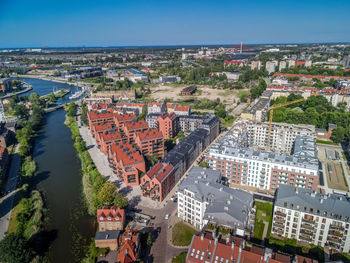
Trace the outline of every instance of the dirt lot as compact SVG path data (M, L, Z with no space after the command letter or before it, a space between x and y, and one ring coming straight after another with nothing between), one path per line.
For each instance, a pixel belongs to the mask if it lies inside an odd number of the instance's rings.
M154 100L161 101L165 99L169 98L176 101L180 101L193 98L196 99L209 99L214 100L220 97L220 101L224 103L227 107L227 109L236 107L236 102L239 101L238 94L239 90L224 90L214 89L204 85L200 86L197 85L197 90L194 96L187 96L179 95L182 89L189 85L167 85L161 84L151 88L151 96Z
M334 189L345 191L347 191L347 187L344 178L341 162L338 160L330 160L326 157L331 156L335 157L335 152L336 150L340 156L341 153L334 148L329 147L325 146L318 146L319 158L323 165L328 185L329 188Z

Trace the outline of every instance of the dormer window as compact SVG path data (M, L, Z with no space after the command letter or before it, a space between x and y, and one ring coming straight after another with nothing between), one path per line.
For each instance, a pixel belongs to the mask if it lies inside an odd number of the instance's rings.
M100 219L101 221L105 219L104 218L103 216L100 216Z
M108 220L111 220L111 217L109 215Z
M115 218L116 220L120 220L120 219L117 215Z

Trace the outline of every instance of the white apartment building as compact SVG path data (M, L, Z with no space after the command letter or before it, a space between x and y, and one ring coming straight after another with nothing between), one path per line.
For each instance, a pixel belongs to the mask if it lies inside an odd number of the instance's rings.
M350 199L346 196L334 194L320 194L308 189L300 189L289 186L281 186L277 191L274 207L273 220L272 224L271 235L283 238L294 239L323 247L327 246L332 249L342 252L349 253L350 247L350 233L349 229L350 221Z
M231 229L237 234L243 236L246 230L252 227L249 222L249 218L253 205L253 196L247 192L237 189L233 189L225 186L219 183L220 179L220 173L211 169L195 167L190 170L188 177L183 180L179 186L178 195L178 216L185 221L191 224L199 230L208 224L219 225L226 228Z
M269 74L274 73L276 70L277 65L278 67L278 61L267 61L266 63L266 67L265 65L267 71L268 71Z
M285 152L290 153L292 150L294 142L297 136L309 136L315 139L315 127L312 125L305 125L299 124L299 125L284 123L272 123L272 126L270 140L270 150L276 152ZM255 147L265 149L267 145L268 137L268 130L269 122L263 123L251 123L247 125L248 139L248 143L250 147Z
M286 68L287 66L287 65L286 61L280 61L279 65L279 69L281 72L281 70Z
M232 137L226 136L219 142L214 144L210 149L206 156L210 168L220 171L222 177L232 186L236 185L249 186L261 189L275 191L280 185L285 184L292 185L303 188L309 188L316 190L319 184L318 161L315 139L305 136L296 137L294 150L292 155L284 153L280 154L255 150L244 148L238 145L236 140Z

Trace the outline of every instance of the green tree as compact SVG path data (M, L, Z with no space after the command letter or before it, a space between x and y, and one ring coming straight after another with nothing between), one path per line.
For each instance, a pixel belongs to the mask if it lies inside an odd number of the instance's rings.
M180 143L184 138L185 136L183 131L182 130L178 132L177 137L177 138L179 141Z
M147 238L146 242L147 246L151 246L152 244L152 237L151 232L148 232Z
M209 164L205 161L203 161L198 165L200 166L198 167L209 168Z
M82 110L81 113L81 121L86 125L88 125L88 119L87 117L88 109L87 105L83 103L81 109Z
M346 129L340 126L338 127L332 131L332 133L331 138L334 142L339 143L344 140L346 131Z
M113 202L114 206L118 207L125 208L128 206L128 201L127 197L123 194L121 193L117 193L115 197Z
M13 263L20 263L18 262L25 263L30 262L34 255L34 254L33 250L29 249L28 243L27 242L25 238L20 235L12 233L5 235L5 237L0 242L0 259L2 262Z
M77 111L77 106L74 102L70 102L67 107L67 110L66 111L68 116L70 117L74 117L76 115Z
M21 104L17 104L14 108L14 114L16 117L23 118L27 118L29 115L29 110L24 106L26 105Z
M39 95L36 93L31 93L29 96L29 101L33 107L33 105L35 105L39 106L43 103L42 102Z
M114 197L117 190L117 188L113 183L107 182L103 184L103 185L99 192L97 197L100 204L103 205L111 205L113 202Z

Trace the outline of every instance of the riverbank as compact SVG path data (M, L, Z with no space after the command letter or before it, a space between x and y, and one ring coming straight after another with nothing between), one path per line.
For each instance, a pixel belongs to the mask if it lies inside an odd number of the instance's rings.
M0 98L0 99L4 99L12 97L18 95L25 93L33 89L33 87L31 85L27 84L27 88L26 88L23 90L21 90L17 92L8 94L1 97Z

